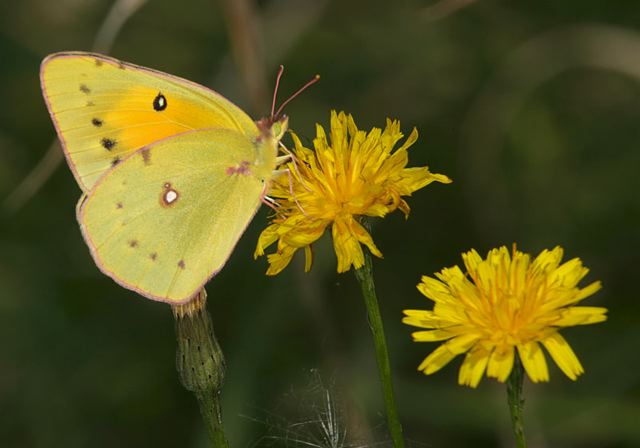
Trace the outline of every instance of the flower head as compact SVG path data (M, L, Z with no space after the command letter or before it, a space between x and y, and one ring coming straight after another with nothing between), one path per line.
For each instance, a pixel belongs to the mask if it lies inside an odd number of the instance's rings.
M404 324L428 329L412 333L415 342L445 341L417 367L427 375L439 370L456 356L467 353L459 371L459 383L476 388L484 373L504 383L512 370L516 348L525 370L533 382L548 381L548 370L541 344L563 372L573 381L584 371L568 342L558 332L564 327L597 323L606 320L606 308L574 305L602 288L600 282L594 282L583 288L576 285L588 272L578 257L561 264L563 251L560 247L542 251L533 261L529 255L513 249L511 253L504 247L491 250L483 260L474 249L462 255L467 275L457 266L444 269L433 278L424 276L418 287L419 291L435 303L433 310L405 310Z
M264 249L277 241L277 252L268 255L269 267L267 275L275 275L286 267L298 249L305 249L307 270L311 269L311 244L321 237L327 227L331 226L334 246L338 261L338 272L345 272L352 266L359 268L363 265L364 257L361 244L365 244L374 255L382 257L371 236L357 219L362 216L382 217L399 208L407 217L410 210L403 197L433 182L450 183L448 176L431 173L427 167L405 168L408 161L407 149L416 141L418 135L415 128L401 146L394 151L394 146L403 137L399 122L388 119L384 130L375 127L369 133L358 129L351 115L332 111L329 137L321 125L316 126L316 138L312 141L315 151L305 147L296 134L292 133L294 143L293 160L286 165L291 176L281 175L275 179L269 189L269 196L277 201L277 211L271 223L261 234L258 241L255 256L264 255Z

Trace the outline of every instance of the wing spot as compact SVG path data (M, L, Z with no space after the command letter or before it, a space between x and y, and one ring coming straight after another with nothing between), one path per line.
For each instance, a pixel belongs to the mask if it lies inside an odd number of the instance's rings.
M111 151L116 145L117 144L116 140L108 138L103 138L101 141L101 145L106 149L109 151Z
M97 118L93 118L91 121L92 125L96 127L101 127L103 125L103 121L102 120Z
M163 185L164 189L161 195L161 205L164 207L168 207L173 205L178 199L180 195L177 190L173 189L171 183L167 182Z
M153 107L155 111L164 111L167 107L167 101L165 96L160 92L159 92L153 101Z
M101 67L103 65L103 61L97 58L93 61L95 61L95 65L98 67Z
M156 261L157 257L158 256L156 252L152 253L149 256L152 261Z
M123 207L123 206L122 202L118 202L117 204L116 202L116 209L122 209Z
M138 245L138 241L136 240L130 240L128 243L129 247L134 248L136 248Z
M80 84L79 88L81 92L82 92L88 95L89 94L91 93L91 89L85 84Z
M240 175L246 175L244 176L251 174L250 166L251 164L250 162L245 160L246 161L242 161L239 165L227 167L225 171L227 176L231 176L235 174Z
M116 156L116 157L112 159L111 164L112 167L114 167L120 163L121 161L120 157L118 156Z
M147 166L151 164L151 157L150 150L148 149L143 149L141 152L144 164L145 165Z
M181 259L178 263L178 267L184 270L185 268L185 264L184 260Z

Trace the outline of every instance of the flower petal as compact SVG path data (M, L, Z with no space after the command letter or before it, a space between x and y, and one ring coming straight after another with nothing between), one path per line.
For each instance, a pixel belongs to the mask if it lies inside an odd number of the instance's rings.
M560 334L556 332L548 336L541 341L553 359L566 376L575 381L580 374L584 373L584 370L580 362L568 343Z
M513 366L514 356L514 351L513 346L506 346L499 349L497 347L491 354L487 370L487 376L495 378L500 382L504 382L511 372Z
M455 333L451 333L450 331L437 329L439 330L421 331L417 331L412 333L412 337L414 342L433 342L445 340L455 336Z
M459 371L458 380L458 384L469 386L473 388L477 387L485 371L489 358L490 352L480 344L476 344L467 354Z
M423 276L421 283L417 285L418 290L426 297L436 302L450 302L453 298L450 290L446 284L436 279L427 276Z
M532 382L548 381L549 379L548 369L544 354L539 344L535 341L530 342L518 345L518 352L524 368Z
M450 352L444 344L442 344L427 356L419 366L418 370L423 372L427 375L433 374L442 368L452 360L457 354Z
M403 323L414 326L424 328L436 328L437 323L441 320L432 311L422 310L404 310L405 317L402 320Z
M564 327L580 325L585 325L597 323L605 321L607 318L606 314L608 310L605 308L599 307L575 306L569 308L563 309L560 318L554 322L554 325Z
M269 266L265 275L272 276L276 275L282 271L290 262L297 249L290 246L286 246L281 250L275 253L267 255Z

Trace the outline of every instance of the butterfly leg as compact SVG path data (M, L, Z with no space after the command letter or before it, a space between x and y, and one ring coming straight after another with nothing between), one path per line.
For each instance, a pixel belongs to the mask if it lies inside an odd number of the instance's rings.
M299 179L301 184L305 190L310 192L311 190L305 183L299 171L298 166L298 160L296 156L281 142L279 142L279 147L285 155L276 158L276 166L291 160L297 178Z
M299 202L293 189L293 177L290 169L286 168L285 169L273 171L273 177L284 174L286 173L288 177L289 191L290 194L299 209L304 216L308 216L301 204Z

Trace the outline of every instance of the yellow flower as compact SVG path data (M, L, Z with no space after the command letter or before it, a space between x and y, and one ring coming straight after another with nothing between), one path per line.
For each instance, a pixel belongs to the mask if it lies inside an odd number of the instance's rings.
M504 247L491 250L484 261L474 249L462 255L468 276L457 266L444 269L433 278L424 276L418 287L419 291L435 303L433 310L404 310L403 323L428 330L412 333L415 342L445 341L417 367L427 375L439 370L456 356L467 353L459 371L458 383L476 388L484 373L504 383L511 371L516 347L525 370L533 382L548 381L548 368L540 343L564 373L573 381L584 371L568 342L558 332L564 327L597 323L606 320L606 308L574 305L602 288L600 282L594 282L582 289L576 285L588 272L578 257L561 264L563 249L559 247L542 251L532 262L530 255L517 251L514 244L512 254Z
M403 137L399 121L387 119L385 130L374 128L368 133L358 130L351 115L332 111L329 137L321 125L316 125L316 137L313 141L314 151L303 146L296 133L291 133L294 143L293 160L286 165L290 175L281 175L271 184L268 195L277 201L277 211L270 224L260 235L255 253L256 257L264 254L264 250L277 241L277 252L268 255L268 275L274 275L286 268L297 249L304 249L306 256L306 270L310 270L312 258L311 244L321 237L327 227L331 226L333 241L338 263L338 272L345 272L352 266L357 269L363 265L364 259L361 243L366 245L372 254L382 257L371 236L357 219L362 216L383 217L398 208L407 216L410 210L402 196L407 196L432 182L451 183L447 176L431 173L427 167L404 168L409 160L407 150L417 139L418 134L415 128L401 146L393 152L395 144Z

